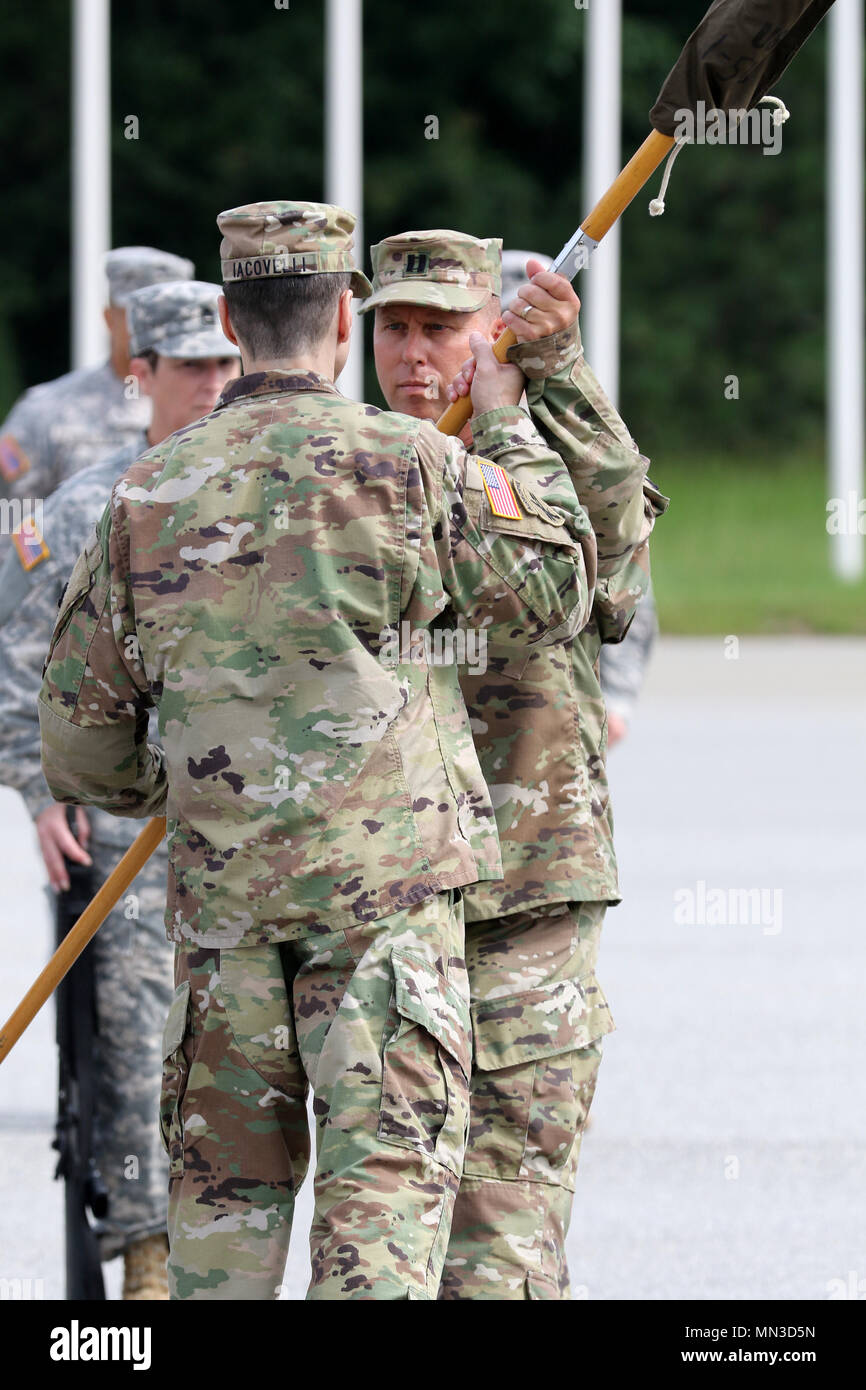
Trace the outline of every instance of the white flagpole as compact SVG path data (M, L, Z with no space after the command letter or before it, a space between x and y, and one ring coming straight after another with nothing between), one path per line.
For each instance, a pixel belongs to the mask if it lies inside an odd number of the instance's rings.
M621 78L622 0L593 0L586 10L587 36L584 67L584 152L583 204L590 209L614 181L621 169ZM582 284L585 288L587 305L581 314L583 339L587 358L610 400L616 405L619 393L620 331L620 225L617 221L591 256L588 267L579 276L576 289L583 299Z
M363 227L362 39L362 0L326 0L325 201L349 209L357 218L354 232L355 264L366 270L367 254ZM339 389L345 395L359 401L364 400L362 320L355 315L349 358L338 382Z
M828 374L829 497L841 501L842 528L830 539L833 572L842 579L857 580L864 572L864 542L858 525L866 526L866 516L860 517L860 504L864 496L864 179L863 0L838 0L829 12L828 91L828 187L827 210Z
M106 301L103 258L110 245L110 115L109 0L74 0L72 70L73 141L72 196L73 208L72 239L72 358L74 368L99 364L107 355L108 340L101 313Z

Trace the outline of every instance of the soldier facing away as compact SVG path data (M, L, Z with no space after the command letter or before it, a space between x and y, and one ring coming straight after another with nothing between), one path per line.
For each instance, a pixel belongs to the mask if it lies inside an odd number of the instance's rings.
M221 213L225 330L240 345L246 373L225 391L214 414L149 452L118 481L94 543L80 558L60 612L40 698L44 771L55 796L137 816L167 811L169 848L168 936L176 943L176 990L166 1029L162 1124L170 1158L169 1279L174 1298L273 1298L282 1280L295 1194L308 1163L305 1092L312 1085L319 1125L309 1299L435 1299L465 1146L471 1040L460 888L502 872L495 823L452 663L432 663L422 640L409 659L379 659L388 633L405 621L422 635L459 621L514 649L566 640L589 619L595 580L595 541L573 491L555 511L528 487L519 506L503 466L515 450L551 469L558 461L511 402L523 386L519 371L480 349L473 428L477 457L424 423L342 398L333 384L347 358L353 296L370 290L351 258L352 215L326 204L276 202ZM164 753L146 743L146 711L156 703Z
M224 338L218 319L219 286L184 280L139 289L129 296L131 369L153 409L150 426L123 449L62 483L44 508L44 533L49 553L26 573L11 553L0 570L0 607L7 622L0 630L0 714L4 731L0 746L0 780L19 791L35 823L51 887L60 892L69 888L68 860L93 866L97 883L104 881L138 833L138 824L100 811L76 810L77 840L66 824L65 808L54 802L40 770L37 701L45 655L66 581L119 476L144 451L211 410L226 382L238 372L238 349ZM123 901L113 910L88 949L94 956L97 1027L93 1045L95 1093L94 1161L108 1191L108 1213L98 1228L99 1255L103 1261L124 1253L124 1299L165 1298L167 1166L157 1126L162 1067L161 1036L173 989L171 951L164 936L167 854L161 845L133 881Z
M507 325L519 339L508 355L525 373L530 417L554 453L553 461L515 449L508 461L519 499L532 486L557 508L575 488L596 535L599 573L590 619L571 642L519 651L489 644L487 673L461 672L461 685L503 846L504 882L484 881L465 889L466 944L474 1044L468 1143L439 1297L444 1300L556 1300L570 1297L565 1248L582 1133L595 1087L603 1037L614 1025L594 972L606 904L620 901L605 764L605 711L597 673L600 645L622 640L649 580L648 535L666 502L645 477L647 464L583 359L577 322L579 302L569 281L534 262L511 310L500 311L500 243L442 229L393 235L372 248L375 290L361 312L375 311L374 347L380 384L389 406L436 420L450 400L475 387L466 354Z

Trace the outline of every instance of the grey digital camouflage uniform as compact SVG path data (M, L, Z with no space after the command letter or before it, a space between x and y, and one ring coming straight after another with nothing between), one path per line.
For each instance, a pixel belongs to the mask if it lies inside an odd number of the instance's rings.
M109 361L98 366L79 369L27 390L15 405L0 429L0 499L15 500L25 512L31 512L33 502L45 500L63 480L134 441L150 423L150 401L138 397L136 383L120 379ZM124 308L131 293L143 286L164 281L191 278L194 269L191 261L151 247L122 247L109 252L104 259L111 304ZM6 509L0 529L0 554L6 553L8 538L20 518L16 510Z
M168 930L177 942L177 991L165 1038L164 1128L172 1159L170 1276L176 1297L272 1297L285 1253L293 1192L306 1160L292 1026L306 1035L299 1045L321 1120L310 1298L435 1298L465 1141L469 1026L460 905L448 890L499 870L498 841L453 668L429 663L424 651L391 669L376 653L401 618L424 631L456 614L514 646L565 638L586 620L593 597L595 546L574 495L554 514L529 489L519 518L493 516L483 492L479 463L427 425L348 401L315 373L270 372L233 382L213 416L181 432L128 470L93 542L79 561L59 618L40 700L45 774L55 795L139 815L159 811L167 788L170 853ZM476 445L487 459L506 455L520 412L506 409L476 419ZM141 711L156 699L166 758L144 748ZM555 457L523 434L522 445L551 467Z
M651 585L637 608L631 625L625 637L619 644L603 644L600 655L600 683L608 713L616 714L625 721L630 721L644 681L646 671L658 632L658 617Z
M168 1168L157 1124L162 1068L161 1036L173 989L172 957L164 934L167 852L160 844L88 947L94 959L98 1030L94 1042L97 1075L94 1156L109 1191L109 1212L100 1226L100 1253L105 1260L142 1238L166 1230ZM44 540L50 553L27 572L11 554L0 572L0 689L4 734L0 749L0 777L20 791L34 819L53 803L40 768L36 697L59 601L78 555L102 513L117 477L149 446L143 433L126 449L66 480L46 503L43 516ZM136 289L135 278L142 273L139 258L112 253L112 291L128 305L131 350L155 349L167 356L238 356L238 349L224 338L217 317L218 286L195 281L165 281ZM90 848L96 885L102 884L133 841L139 826L97 809L90 812ZM164 258L160 268L168 269L177 258ZM154 716L150 736L158 736Z
M97 1081L94 1156L109 1193L109 1212L99 1228L100 1256L107 1261L141 1237L166 1230L168 1168L156 1121L162 1069L161 1036L173 989L172 953L165 940L164 924L167 858L163 844L143 867L88 948L94 959L98 1031L94 1040ZM52 554L29 572L23 571L15 555L7 555L0 574L0 780L20 792L33 819L54 803L41 772L37 699L43 666L63 589L86 539L103 510L116 478L148 445L143 433L123 451L65 481L44 506L44 533ZM91 808L89 849L96 885L104 882L140 829L137 824Z
M150 401L137 395L137 383L124 383L108 363L78 370L29 389L15 405L0 430L0 459L5 460L5 468L0 467L0 482L7 498L34 500L47 498L62 481L137 439L150 423Z

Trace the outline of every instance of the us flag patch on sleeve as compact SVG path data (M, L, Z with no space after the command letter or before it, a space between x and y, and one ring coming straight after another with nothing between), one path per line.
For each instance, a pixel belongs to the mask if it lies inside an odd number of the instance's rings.
M502 467L494 463L480 462L480 470L484 486L493 514L500 517L516 519L523 519L523 514L518 505L508 475Z
M26 520L12 536L12 541L18 554L23 569L29 572L50 555L50 550L45 542L39 529L32 520Z
M28 472L31 466L29 459L13 435L5 435L0 438L0 475L8 483L14 482Z

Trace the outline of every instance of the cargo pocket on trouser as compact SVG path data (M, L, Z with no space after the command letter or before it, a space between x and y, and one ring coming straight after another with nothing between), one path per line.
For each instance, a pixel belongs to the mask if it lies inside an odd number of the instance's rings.
M471 1006L476 1064L472 1082L470 1134L463 1174L485 1178L544 1182L574 1188L580 1135L591 1101L601 1054L601 1038L614 1028L609 1007L592 971L579 978L559 980L516 995L478 1002Z
M176 988L164 1030L162 1046L163 1064L159 1122L163 1145L169 1158L170 1176L177 1176L183 1173L184 1141L181 1108L189 1073L189 1065L183 1050L183 1042L188 1030L190 991L189 981L185 980Z
M395 981L384 1049L378 1138L394 1146L419 1150L460 1177L463 1162L469 1109L468 1094L470 1063L470 1018L467 1002L428 960L397 948L390 954Z

